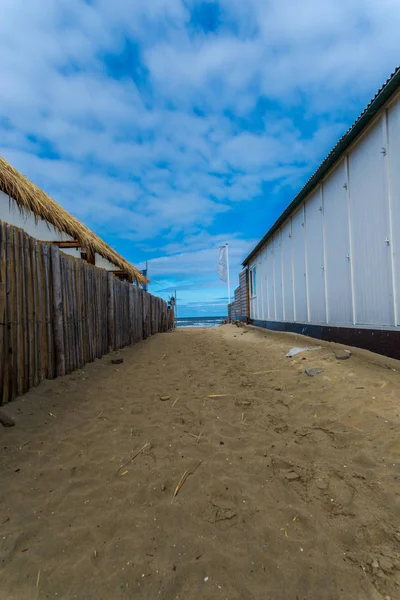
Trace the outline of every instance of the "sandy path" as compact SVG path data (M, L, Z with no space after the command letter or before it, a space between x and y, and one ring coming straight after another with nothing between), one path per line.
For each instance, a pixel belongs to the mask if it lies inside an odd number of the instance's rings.
M399 363L359 352L342 362L336 359L330 346L286 360L284 354L306 339L226 326L216 330L185 330L159 335L121 353L125 363L114 367L109 356L68 377L46 383L6 408L18 421L15 429L0 428L0 599L75 598L81 600L125 598L146 599L315 600L400 598L400 396ZM174 501L173 492L185 471L192 471ZM147 442L145 450L117 474L117 469ZM305 367L321 367L325 371L312 378L304 374ZM164 394L172 397L166 401L159 401Z

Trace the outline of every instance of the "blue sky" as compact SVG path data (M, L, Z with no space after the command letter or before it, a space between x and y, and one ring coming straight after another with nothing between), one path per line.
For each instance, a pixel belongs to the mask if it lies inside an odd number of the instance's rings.
M3 0L0 22L0 153L137 266L149 259L152 292L165 296L176 287L182 316L225 314L226 286L217 278L217 248L227 241L231 249L232 290L236 285L241 260L262 236L399 62L400 3L396 0L222 0L216 1L176 0Z

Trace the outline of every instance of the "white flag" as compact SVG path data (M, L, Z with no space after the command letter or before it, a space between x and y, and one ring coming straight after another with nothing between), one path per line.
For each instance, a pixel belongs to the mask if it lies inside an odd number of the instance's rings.
M223 246L219 248L218 266L218 272L219 276L222 281L227 282L227 263L226 246Z

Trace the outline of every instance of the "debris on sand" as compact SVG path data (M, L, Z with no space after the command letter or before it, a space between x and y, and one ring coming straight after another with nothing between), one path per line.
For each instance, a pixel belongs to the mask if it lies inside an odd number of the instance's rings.
M352 353L348 350L335 350L334 353L337 360L345 360L349 359Z
M187 469L184 473L175 489L173 497L176 497L184 483L189 475L189 471Z
M306 374L311 377L315 376L324 371L324 369L320 368L308 368L304 370Z
M128 461L119 467L116 474L119 475L122 470L123 469L127 466L140 454L148 447L150 446L150 442L146 442ZM126 470L125 472L120 475L124 475L128 472Z
M178 494L183 485L189 476L190 475L194 474L195 472L199 467L202 463L202 459L196 466L194 469L185 471L178 484L175 489L171 503Z
M124 363L123 358L116 358L111 360L111 363L115 365Z
M171 396L167 395L163 396L160 396L160 400L163 401L167 401L171 399Z
M15 426L15 422L13 418L12 418L2 411L0 411L0 423L5 427L11 427Z
M285 474L285 478L289 481L294 481L300 479L300 475L295 471L293 470L291 471L290 471Z
M293 347L286 355L285 357L290 358L291 358L302 352L317 350L321 349L321 347Z

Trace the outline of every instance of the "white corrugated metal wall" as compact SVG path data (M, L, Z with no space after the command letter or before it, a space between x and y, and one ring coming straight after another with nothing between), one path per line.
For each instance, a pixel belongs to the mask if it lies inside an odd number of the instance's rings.
M400 325L400 309L398 305L400 292L400 95L380 111L373 122L322 181L249 263L250 271L256 266L256 293L250 300L250 317L254 320L297 322L316 324L392 327Z

